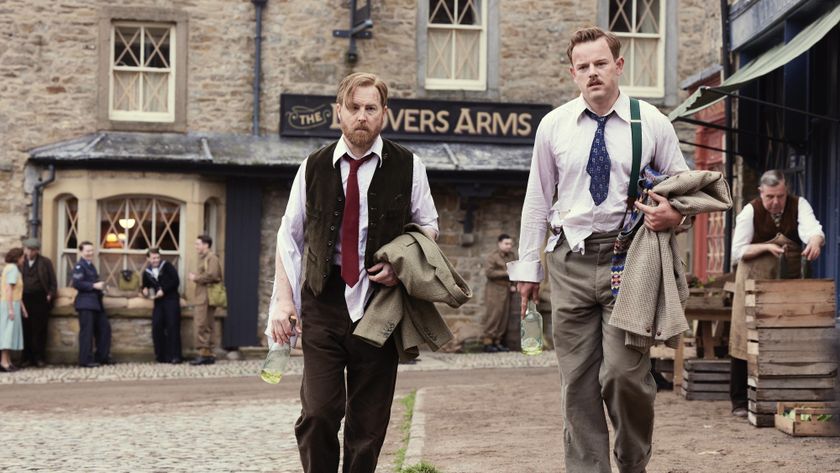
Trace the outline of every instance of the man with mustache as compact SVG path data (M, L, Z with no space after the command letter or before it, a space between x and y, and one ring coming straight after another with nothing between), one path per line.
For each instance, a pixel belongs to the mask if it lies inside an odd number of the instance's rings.
M618 88L624 62L618 37L593 26L574 32L567 50L571 75L581 95L545 115L538 128L521 221L519 260L508 264L511 281L518 281L523 317L528 300L538 300L544 272L539 258L547 228L553 232L545 249L551 287L553 335L561 376L564 423L566 472L573 473L610 473L609 433L604 412L605 405L615 432L614 457L620 473L643 473L650 458L656 385L650 371L649 353L625 346L625 332L608 324L615 301L611 291L611 260L616 237L629 208L628 188L632 167L631 99ZM639 101L642 134L641 169L648 165L669 176L688 170L671 123L654 106ZM662 197L651 193L658 206L633 205L645 213L645 226L652 231L670 231L685 219Z
M412 152L380 136L387 108L388 87L377 75L356 72L344 78L338 87L336 111L343 134L340 139L312 153L301 165L293 183L287 207L278 233L274 285L266 333L274 342L287 343L305 321L306 334L302 341L305 360L301 392L301 413L295 427L304 472L337 472L340 450L337 434L345 414L343 472L374 472L385 435L396 381L398 357L393 336L379 349L352 334L376 285L394 286L399 283L390 264L372 262L373 253L401 234L406 223L417 223L430 238L437 238L437 216L424 165ZM302 275L301 267L305 257L306 265Z

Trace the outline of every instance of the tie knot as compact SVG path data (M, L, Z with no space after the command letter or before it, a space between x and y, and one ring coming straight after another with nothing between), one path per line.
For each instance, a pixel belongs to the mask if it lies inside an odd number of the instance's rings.
M585 109L585 113L592 119L596 121L599 127L603 127L608 119L614 114L611 111L608 115L600 116L588 109Z
M349 163L351 171L355 171L363 164L374 156L374 153L371 153L359 159L355 159L346 154L342 157Z

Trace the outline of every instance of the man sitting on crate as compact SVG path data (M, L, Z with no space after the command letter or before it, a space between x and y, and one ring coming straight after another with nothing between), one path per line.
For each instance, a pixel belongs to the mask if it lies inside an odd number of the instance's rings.
M731 368L730 373L730 397L733 407L732 414L738 417L747 417L747 338L744 283L748 279L798 278L807 276L807 263L819 257L825 238L821 225L817 220L809 203L803 198L788 193L783 173L778 170L769 170L760 177L759 197L747 204L737 216L732 243L732 261L738 264L733 304L730 343Z

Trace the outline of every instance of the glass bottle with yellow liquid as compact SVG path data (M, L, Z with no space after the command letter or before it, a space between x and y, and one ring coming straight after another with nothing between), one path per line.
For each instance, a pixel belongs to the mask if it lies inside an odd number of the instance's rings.
M262 367L260 374L260 378L264 381L270 384L277 384L281 380L290 359L290 343L279 343L273 342L270 347L269 351Z
M521 321L520 329L521 333L521 352L527 355L537 355L543 352L543 320L541 315L537 309L535 303L531 299L528 303L525 317Z

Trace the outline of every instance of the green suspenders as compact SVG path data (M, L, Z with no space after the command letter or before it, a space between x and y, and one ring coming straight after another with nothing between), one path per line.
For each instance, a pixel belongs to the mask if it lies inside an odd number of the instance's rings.
M627 208L631 209L635 200L639 197L638 188L642 150L642 133L639 102L636 98L630 98L631 129L632 141L632 152L633 158L629 184L628 189Z

